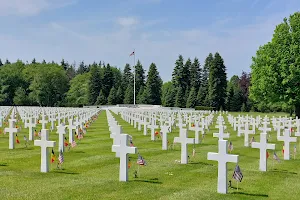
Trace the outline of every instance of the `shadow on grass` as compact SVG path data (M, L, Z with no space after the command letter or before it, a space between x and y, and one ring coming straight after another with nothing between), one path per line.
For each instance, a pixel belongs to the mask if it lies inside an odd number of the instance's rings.
M83 151L74 151L74 153L86 153Z
M54 173L67 174L73 175L77 175L80 173L74 172L70 172L64 171L64 169L60 170L55 170Z
M3 166L8 166L8 164L6 163L0 163L0 167Z
M194 162L192 161L188 164L193 164L202 165L209 166L213 166L213 164L206 163L202 162Z
M270 170L270 172L283 173L294 174L298 174L295 172L290 172L287 170L283 170L273 169L275 170Z
M237 194L251 196L266 197L268 197L268 195L264 194L254 194L242 192L233 192L230 194ZM233 186L232 188L234 188Z
M158 184L162 184L162 182L157 180L159 179L158 178L154 178L152 179L146 180L136 179L132 181L137 182L142 182L149 183Z

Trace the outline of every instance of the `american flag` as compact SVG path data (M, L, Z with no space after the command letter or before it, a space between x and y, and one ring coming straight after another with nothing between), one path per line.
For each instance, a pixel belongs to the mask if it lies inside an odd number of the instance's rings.
M135 54L134 50L129 56L131 56Z
M72 149L73 148L77 145L74 139L71 144Z
M243 178L243 175L240 169L239 165L236 165L232 178L236 180L237 181L241 182Z
M254 136L253 136L250 141L250 143L251 145L254 141L255 143L255 139Z
M277 152L274 152L273 159L278 160L276 161L280 162L280 160L276 153Z
M140 154L138 155L137 164L142 165L146 165L146 162Z
M231 152L233 149L233 145L231 141L230 142L228 146L229 151Z
M62 164L64 161L64 157L62 152L61 150L58 158L59 163Z
M83 134L81 133L78 134L78 139L83 139Z

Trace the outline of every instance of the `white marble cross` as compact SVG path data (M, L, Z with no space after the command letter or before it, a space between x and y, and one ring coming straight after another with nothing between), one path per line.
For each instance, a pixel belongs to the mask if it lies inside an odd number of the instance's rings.
M31 117L30 119L29 117L29 121L30 122L26 123L27 128L28 126L29 132L29 141L32 141L34 138L34 129L36 126L36 122L35 118Z
M137 148L135 147L129 147L128 145L128 141L130 137L128 134L121 134L120 141L120 145L113 145L112 147L112 151L115 152L119 152L120 154L120 161L119 176L119 180L122 181L128 181L128 154L136 154L137 152Z
M149 126L147 127L151 129L151 140L154 141L155 139L155 129L159 128L157 127L159 126L155 125L154 120L152 120L152 124L151 125L147 125Z
M65 138L64 134L66 134L66 126L62 124L61 123L58 127L57 125L57 134L59 134L59 145L58 152L64 152L64 136Z
M225 126L224 128L224 126L220 124L219 126L218 124L219 129L219 133L213 133L213 137L219 137L219 140L223 140L223 138L229 138L229 134L228 133L224 133Z
M168 144L167 135L169 132L169 127L164 125L162 127L161 125L162 140L162 150L167 150L168 148Z
M34 140L34 146L40 146L41 148L41 172L49 172L49 153L48 148L53 147L51 148L55 147L56 142L54 141L48 141L49 137L49 130L45 129L42 129L41 132L41 140Z
M245 129L244 127L244 146L247 147L249 146L249 134L254 134L254 131L249 129L249 124L247 120L246 123L244 125Z
M290 130L288 129L284 129L284 135L278 137L278 141L283 141L284 143L284 160L290 160L290 142L297 142L297 138L295 137L290 137Z
M69 143L72 143L74 139L73 130L76 130L76 126L73 124L73 120L71 119L69 119L68 122L69 122L68 126L69 132ZM78 132L77 134L79 134Z
M267 134L265 133L261 133L260 136L260 142L252 142L252 148L259 148L260 150L260 157L259 170L262 171L267 171L267 149L271 149L274 150L275 148L275 144L268 144L267 141Z
M189 130L195 131L195 144L199 144L200 143L199 138L199 131L201 131L202 130L200 126L199 125L199 121L195 121L194 126L195 127L190 127Z
M20 129L15 126L16 119L13 118L8 120L9 122L9 128L5 128L5 132L8 133L9 133L9 149L14 149L15 147L15 133L21 132L20 131Z
M175 137L174 140L175 143L181 143L181 164L187 164L188 162L188 144L194 144L195 140L194 138L188 138L187 135L187 129L180 129L180 137Z
M227 154L227 140L219 140L218 143L219 151L220 152L216 153L209 152L207 158L209 160L213 160L218 161L218 190L217 188L218 193L221 193L226 194L227 192L228 187L227 176L227 162L231 162L236 163L238 162L238 155Z
M119 125L115 125L117 126L113 126L111 130L110 138L114 139L113 140L113 145L120 145L121 136L122 132L122 127ZM120 157L120 152L118 152L120 151L116 152L116 157Z
M40 122L42 125L42 129L46 129L46 125L48 122L46 119L45 113L43 113L42 116L42 120L40 120Z

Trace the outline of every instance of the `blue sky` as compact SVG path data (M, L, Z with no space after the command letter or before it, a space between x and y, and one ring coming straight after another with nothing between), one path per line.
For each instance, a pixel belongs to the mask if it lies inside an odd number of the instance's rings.
M175 61L181 53L185 59L198 57L202 65L208 53L219 52L224 59L229 79L234 74L240 75L242 71L250 72L251 57L255 55L256 50L271 39L275 26L291 14L300 10L300 3L295 0L181 0L112 0L108 1L100 0L0 0L0 46L0 58L3 60L7 58L11 61L18 59L31 61L34 57L41 62L43 58L47 61L59 61L63 58L71 63L78 63L83 60L87 63L98 62L102 60L122 69L126 63L133 64L133 58L128 55L136 48L136 59L140 59L146 71L152 61L156 63L161 76L164 81L170 80Z

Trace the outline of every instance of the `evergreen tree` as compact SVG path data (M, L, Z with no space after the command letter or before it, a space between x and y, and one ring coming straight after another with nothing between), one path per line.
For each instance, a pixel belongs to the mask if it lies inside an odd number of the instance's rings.
M79 65L78 70L77 68L76 74L82 74L87 72L87 68L85 64L84 65L84 61L82 61Z
M124 94L124 89L123 91L121 84L118 88L116 96L117 96L117 104L123 104Z
M103 72L102 85L102 89L105 96L106 97L108 97L110 91L113 86L114 82L113 83L114 79L114 75L112 70L109 64L108 63L106 67L103 67Z
M122 86L123 90L125 90L128 88L129 82L130 84L132 83L133 85L133 76L131 72L131 68L129 64L126 64L124 68L124 69L122 77Z
M127 88L125 92L124 100L124 104L133 104L134 100L133 93L133 84L128 84Z
M61 63L61 67L62 66L64 70L67 70L68 64L63 60L65 59L62 59Z
M196 57L194 60L194 61L190 67L190 84L191 88L194 87L196 92L198 92L200 86L201 78L202 77L201 74L202 71L201 70L199 61Z
M106 99L102 90L99 92L99 94L96 101L95 105L105 105L106 103Z
M209 95L210 105L218 110L223 109L225 109L226 90L227 88L226 72L226 68L223 60L219 53L215 53L214 59L211 66L210 65L209 74Z
M181 71L184 66L184 60L182 55L179 55L179 57L176 61L175 63L175 67L172 73L172 82L175 88L179 87L180 86L180 82L182 78L181 75L180 71Z
M100 74L99 70L97 66L93 66L91 69L90 74L89 89L88 97L89 101L89 102L92 106L96 102L97 98L100 93L101 87L101 83Z
M189 94L189 98L188 96L186 107L189 108L195 108L197 101L197 92L195 88L196 87L192 87Z
M144 70L142 65L138 59L136 66L135 67L135 78L136 90L136 94L138 94L140 90L140 88L145 86L145 70Z
M162 84L162 80L159 75L159 73L155 64L154 63L150 63L152 64L150 65L147 77L146 86L144 94L144 98L147 97L147 104L157 105L161 105L161 98Z
M173 85L171 85L167 92L166 96L165 97L165 102L164 106L169 107L174 107L176 95L176 91Z
M45 58L44 60L43 58L42 64L46 64Z
M180 85L177 89L176 93L175 104L176 107L184 108L186 106L185 103L185 99L184 101L185 97L184 98L185 94L185 93L182 87Z
M109 105L113 105L117 104L117 99L118 101L117 96L117 92L115 88L116 87L112 87L112 89L110 91L108 98L108 103Z
M0 67L3 66L2 60L0 58Z
M9 60L7 59L6 58L5 64L8 65L6 64L11 64Z
M209 106L208 89L208 81L209 73L210 65L211 67L213 60L213 56L211 52L205 60L205 64L204 64L202 72L202 76L200 80L200 86L198 91L197 100L197 104L200 105L205 106Z
M36 60L35 58L32 60L32 64L36 64Z
M142 97L145 97L143 96L144 92L144 86L142 86L142 88L141 86L137 95L136 102L139 104L144 104L146 100Z

